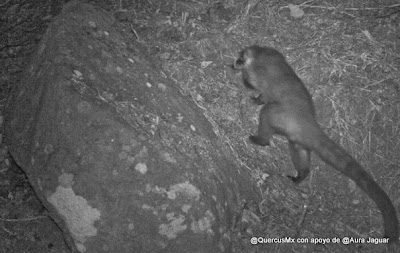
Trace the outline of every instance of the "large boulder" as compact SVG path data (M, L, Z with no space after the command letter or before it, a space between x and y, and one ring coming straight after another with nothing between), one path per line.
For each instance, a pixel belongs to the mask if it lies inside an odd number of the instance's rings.
M37 194L54 219L63 230L73 251L98 253L105 252L231 252L232 230L242 213L243 201L254 201L257 197L249 174L235 162L235 157L215 133L212 126L199 108L189 99L180 93L176 86L160 68L155 59L147 55L148 49L138 42L130 29L119 24L112 15L97 7L77 2L67 4L62 13L48 29L19 86L15 88L7 113L6 134L12 157L25 172Z

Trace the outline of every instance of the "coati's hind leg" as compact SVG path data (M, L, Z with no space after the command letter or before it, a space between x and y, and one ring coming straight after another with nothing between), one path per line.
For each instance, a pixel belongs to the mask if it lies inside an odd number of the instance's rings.
M292 141L289 141L289 149L294 167L297 171L297 177L289 176L286 177L290 178L293 182L298 183L302 182L308 175L310 171L310 151L297 144Z
M270 144L270 138L271 140L273 133L274 135L274 131L269 121L269 115L270 105L264 105L260 112L259 122L258 129L258 133L257 135L253 135L249 137L250 141L257 145L264 146L266 146Z

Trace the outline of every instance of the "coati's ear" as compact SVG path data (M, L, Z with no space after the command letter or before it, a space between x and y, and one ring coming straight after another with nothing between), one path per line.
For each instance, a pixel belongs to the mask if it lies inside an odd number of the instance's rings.
M246 48L239 53L239 56L235 61L233 65L233 68L236 69L241 69L248 68L252 63L254 59L252 49L250 48Z

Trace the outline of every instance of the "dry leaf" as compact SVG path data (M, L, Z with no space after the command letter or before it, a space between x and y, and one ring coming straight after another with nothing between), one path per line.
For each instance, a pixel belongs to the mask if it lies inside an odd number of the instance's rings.
M296 18L300 18L304 15L304 11L297 5L289 4L290 14L292 17Z

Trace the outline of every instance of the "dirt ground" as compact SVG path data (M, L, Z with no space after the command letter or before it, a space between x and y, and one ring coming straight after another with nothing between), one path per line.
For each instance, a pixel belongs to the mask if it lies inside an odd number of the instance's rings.
M277 137L270 148L262 148L248 144L247 137L256 130L258 109L251 102L238 75L229 68L239 51L249 45L256 44L274 47L283 53L312 94L316 107L319 122L328 135L352 154L376 180L389 195L398 210L400 202L400 157L400 84L400 52L398 42L400 35L400 2L392 0L377 0L263 1L259 0L159 1L104 1L91 1L114 13L116 19L129 28L139 42L147 45L149 52L162 63L163 69L180 88L183 95L188 96L203 110L217 134L235 153L244 170L250 170L263 197L258 206L260 216L244 215L235 233L235 252L377 252L378 245L363 243L333 243L332 239L348 237L358 238L381 237L383 233L381 216L374 204L352 181L340 175L317 157L313 157L313 173L299 186L295 186L283 175L294 174L285 139ZM58 228L48 217L44 208L36 197L22 171L12 162L4 140L8 137L1 134L0 159L0 252L68 252L62 239L62 234L52 233ZM0 123L3 124L7 98L14 84L18 82L30 56L48 25L60 11L65 1L6 0L0 3L0 35L0 58L0 103ZM301 238L309 242L298 243L251 245L249 241L252 236L268 238L279 237ZM250 231L246 223L259 223L257 231Z

